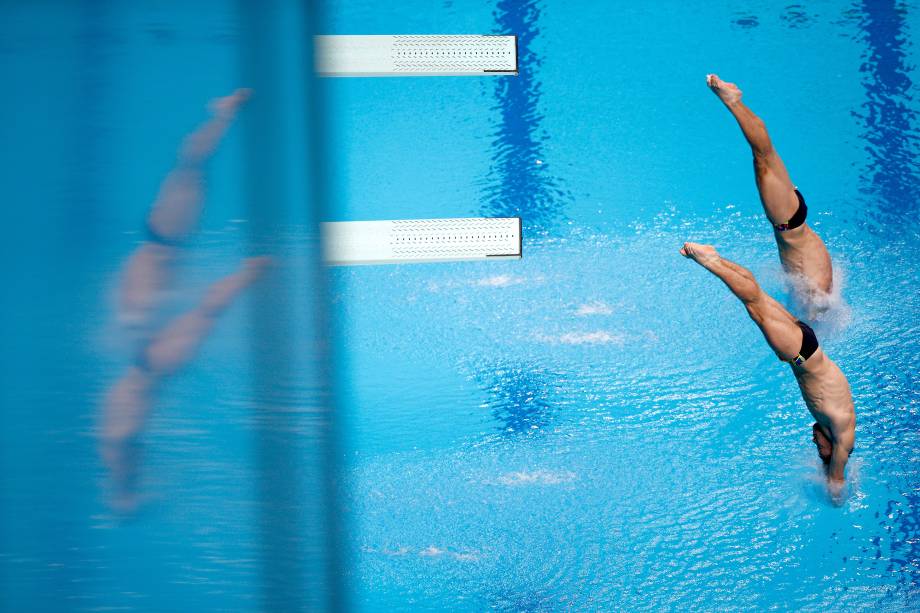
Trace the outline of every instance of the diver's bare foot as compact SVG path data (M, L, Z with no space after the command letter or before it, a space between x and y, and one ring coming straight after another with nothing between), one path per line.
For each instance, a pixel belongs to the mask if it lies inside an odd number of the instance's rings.
M239 109L251 96L253 90L246 88L238 89L228 96L217 98L211 101L209 108L213 114L229 119L233 118Z
M717 251L712 245L706 245L689 242L685 242L683 246L680 250L680 254L703 265L716 259L720 256Z
M708 74L706 78L707 84L710 88L720 99L726 106L731 106L740 102L742 95L742 91L733 83L722 81L716 74Z
M202 306L205 312L214 315L224 310L236 297L242 291L261 277L265 270L272 262L272 258L265 256L253 257L245 259L238 271L223 278L214 283L207 291Z
M247 283L251 283L260 277L263 273L271 264L273 260L268 256L260 256L258 257L252 257L245 259L240 271Z

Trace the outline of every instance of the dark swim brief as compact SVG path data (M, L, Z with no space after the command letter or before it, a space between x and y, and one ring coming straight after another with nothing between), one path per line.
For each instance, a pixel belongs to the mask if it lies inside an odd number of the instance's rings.
M154 229L148 221L145 226L146 241L170 247L178 248L184 246L184 242L180 239L174 239L166 236Z
M807 208L803 196L796 187L795 192L798 199L799 205L797 210L791 218L785 223L774 225L775 230L779 232L783 232L794 229L801 226L805 222L807 215Z
M137 368L143 372L148 374L152 372L151 366L148 359L146 354L145 349L140 349L135 355L132 361L132 365Z
M813 330L808 324L800 321L795 321L802 331L803 337L801 347L799 353L796 357L789 360L782 360L794 365L801 366L813 355L820 345Z

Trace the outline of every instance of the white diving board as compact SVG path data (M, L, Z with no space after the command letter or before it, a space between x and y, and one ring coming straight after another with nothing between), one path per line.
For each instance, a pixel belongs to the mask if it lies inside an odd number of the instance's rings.
M471 218L328 222L321 224L324 262L329 265L384 264L480 260L517 259L522 257L521 218Z
M321 35L315 37L315 68L319 76L332 77L361 76L449 76L518 75L517 42L515 35Z

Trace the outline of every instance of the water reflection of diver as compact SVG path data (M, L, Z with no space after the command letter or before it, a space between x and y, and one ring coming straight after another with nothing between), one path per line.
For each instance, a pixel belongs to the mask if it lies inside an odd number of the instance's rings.
M144 242L131 255L124 268L118 289L118 317L132 339L133 362L106 394L101 411L100 450L113 484L113 506L122 511L132 511L138 504L136 484L140 437L152 407L156 391L163 380L187 364L210 333L218 317L246 287L258 278L268 262L267 258L246 259L238 271L219 280L209 287L198 306L161 326L160 320L166 291L173 285L176 262L184 244L196 227L202 211L205 182L205 167L241 107L251 94L248 90L238 90L231 95L217 99L211 105L212 117L186 138L180 149L176 165L164 180L148 217Z

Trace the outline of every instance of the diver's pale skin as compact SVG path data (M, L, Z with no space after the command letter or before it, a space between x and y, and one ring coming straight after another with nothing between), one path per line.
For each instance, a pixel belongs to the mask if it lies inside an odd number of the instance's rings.
M147 221L148 229L165 241L147 240L139 246L127 261L119 287L118 300L119 316L123 324L142 331L150 325L164 295L164 290L171 285L175 264L182 242L188 239L197 226L203 209L206 166L241 108L250 97L251 90L239 89L230 95L216 99L210 104L211 117L188 136L180 147L175 165L162 182L159 193L151 208Z
M250 90L241 89L228 96L216 99L211 106L211 117L188 136L180 149L176 164L164 180L147 220L147 238L129 258L123 270L118 290L119 318L135 339L133 362L110 388L104 398L99 428L100 452L109 470L114 488L113 506L122 511L132 511L137 505L136 478L138 459L138 442L152 409L158 388L170 376L189 363L211 332L219 317L245 289L259 278L269 263L268 257L247 258L237 271L213 283L198 306L164 324L160 322L164 294L172 285L175 265L184 243L196 228L203 208L206 164L213 155L239 110L250 96Z
M785 270L793 277L799 298L811 307L820 304L833 287L833 276L831 258L821 238L805 223L792 229L780 231L775 227L792 219L799 207L799 201L785 165L774 148L763 121L741 102L742 92L735 84L723 81L715 74L707 75L707 84L735 118L752 150L756 182L765 214L773 226L781 262Z
M826 467L829 490L835 501L840 501L845 483L845 468L855 441L855 410L848 381L836 364L819 347L800 365L790 364L808 409L816 421L812 430L813 440ZM804 336L794 317L779 303L763 291L750 271L720 256L713 246L687 242L680 250L681 255L693 260L719 278L745 306L750 317L758 326L768 344L781 360L790 362L800 353Z

